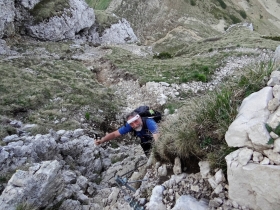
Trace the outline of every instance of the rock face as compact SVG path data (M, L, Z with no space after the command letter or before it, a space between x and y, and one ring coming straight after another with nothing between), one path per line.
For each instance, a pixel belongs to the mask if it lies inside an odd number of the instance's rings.
M279 112L279 85L280 79L279 72L277 71L271 73L271 77L268 83L269 87L266 87L259 91L245 98L240 107L238 115L234 122L230 126L225 137L229 146L241 148L233 152L226 157L229 188L229 198L241 205L253 209L279 209L280 205L279 198L280 194L279 181L280 174L279 133L277 129L280 123Z
M279 199L280 195L280 187L278 183L280 174L280 165L264 165L257 163L249 163L245 165L241 164L239 160L235 156L237 152L241 153L242 149L239 149L234 153L228 156L227 155L227 159L229 190L229 197L240 205L248 207L251 209L279 209L280 203Z
M116 43L120 44L127 43L133 43L137 41L139 41L138 40L131 27L129 23L126 19L125 20L124 18L120 20L119 23L111 25L111 27L105 30L103 33L102 37L100 38L100 42L103 43Z
M133 43L138 41L138 39L134 33L127 19L115 17L120 21L117 23L113 23L107 27L100 35L98 32L98 25L96 22L94 10L88 6L84 0L69 0L69 8L65 8L60 14L40 21L39 23L34 21L34 17L30 15L30 11L38 4L43 2L40 0L33 0L29 1L25 0L15 2L11 1L9 2L1 0L0 3L0 38L9 37L18 34L25 34L38 39L46 41L55 41L80 39L86 41L92 42L95 44L114 44Z
M244 99L239 109L239 113L235 120L230 126L225 136L228 145L234 147L244 147L242 146L254 147L261 148L259 147L270 148L271 146L266 144L269 140L269 134L265 127L264 123L268 120L270 112L267 108L267 104L273 98L272 91L272 87L266 87L258 92L251 94L248 98Z
M14 1L12 1L0 0L0 38L2 38L4 36L8 36L13 34L14 32L14 24L15 12L15 8Z
M58 161L54 160L55 161L46 161L29 168L29 171L25 171L19 170L15 173L9 181L7 186L3 192L0 198L0 203L1 209L12 210L16 209L16 207L24 202L28 203L31 206L38 206L45 207L49 205L50 201L54 200L55 196L61 193L64 187L64 184L61 172L61 166Z
M42 22L37 25L33 25L28 27L28 32L30 36L38 38L43 40L47 40L56 41L66 39L74 39L76 34L83 30L92 26L95 21L95 18L93 9L88 7L84 0L69 0L70 8L65 10L61 16L55 16L51 18L47 21Z

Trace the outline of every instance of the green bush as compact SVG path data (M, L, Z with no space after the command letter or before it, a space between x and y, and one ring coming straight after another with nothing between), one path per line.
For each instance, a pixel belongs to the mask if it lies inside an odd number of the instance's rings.
M196 5L196 1L195 0L191 0L190 2L192 6L195 6Z
M90 119L90 114L91 113L87 112L85 114L85 119L88 120Z
M236 24L241 22L241 20L235 16L231 14L230 16L229 14L230 19L232 20L233 24Z
M217 0L222 8L225 9L226 9L227 6L223 0Z
M103 10L107 9L107 8L109 5L111 1L112 0L86 0L86 3L91 7L94 9L99 10Z
M162 59L168 59L172 58L172 55L170 53L166 52L161 52L161 53L154 55L153 58Z
M246 19L247 17L247 15L245 11L244 10L240 10L239 13L243 19Z
M273 40L276 41L280 41L280 36L262 36L262 38L267 39Z
M203 82L206 82L207 80L207 78L205 74L199 73L195 73L194 77L195 79L195 80Z

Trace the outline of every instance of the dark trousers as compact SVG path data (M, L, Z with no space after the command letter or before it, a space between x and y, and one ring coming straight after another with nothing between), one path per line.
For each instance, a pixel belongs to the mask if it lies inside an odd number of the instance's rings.
M141 143L141 146L146 156L149 157L151 150L152 146L152 142L145 142Z

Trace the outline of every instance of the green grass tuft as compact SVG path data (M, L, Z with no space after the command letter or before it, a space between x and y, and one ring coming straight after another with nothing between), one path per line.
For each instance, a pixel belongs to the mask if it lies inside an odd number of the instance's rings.
M227 6L223 0L217 0L222 8L225 9L227 8Z
M172 58L172 55L170 53L166 52L162 52L158 54L153 56L153 58L162 59L167 59Z
M107 8L109 5L111 1L112 0L86 0L86 3L91 7L94 9L99 10L103 10L107 9Z

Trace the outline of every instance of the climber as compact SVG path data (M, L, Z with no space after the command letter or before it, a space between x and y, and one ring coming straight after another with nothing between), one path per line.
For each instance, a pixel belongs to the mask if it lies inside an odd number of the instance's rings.
M139 113L138 113L134 111L129 114L128 114L126 118L127 120L126 124L115 131L112 132L106 135L99 140L94 141L96 145L98 145L116 138L122 135L126 134L130 132L134 132L136 136L140 138L141 140L141 146L146 156L149 157L150 151L152 147L153 141L153 140L157 141L159 137L158 126L156 122L153 118L141 117Z

